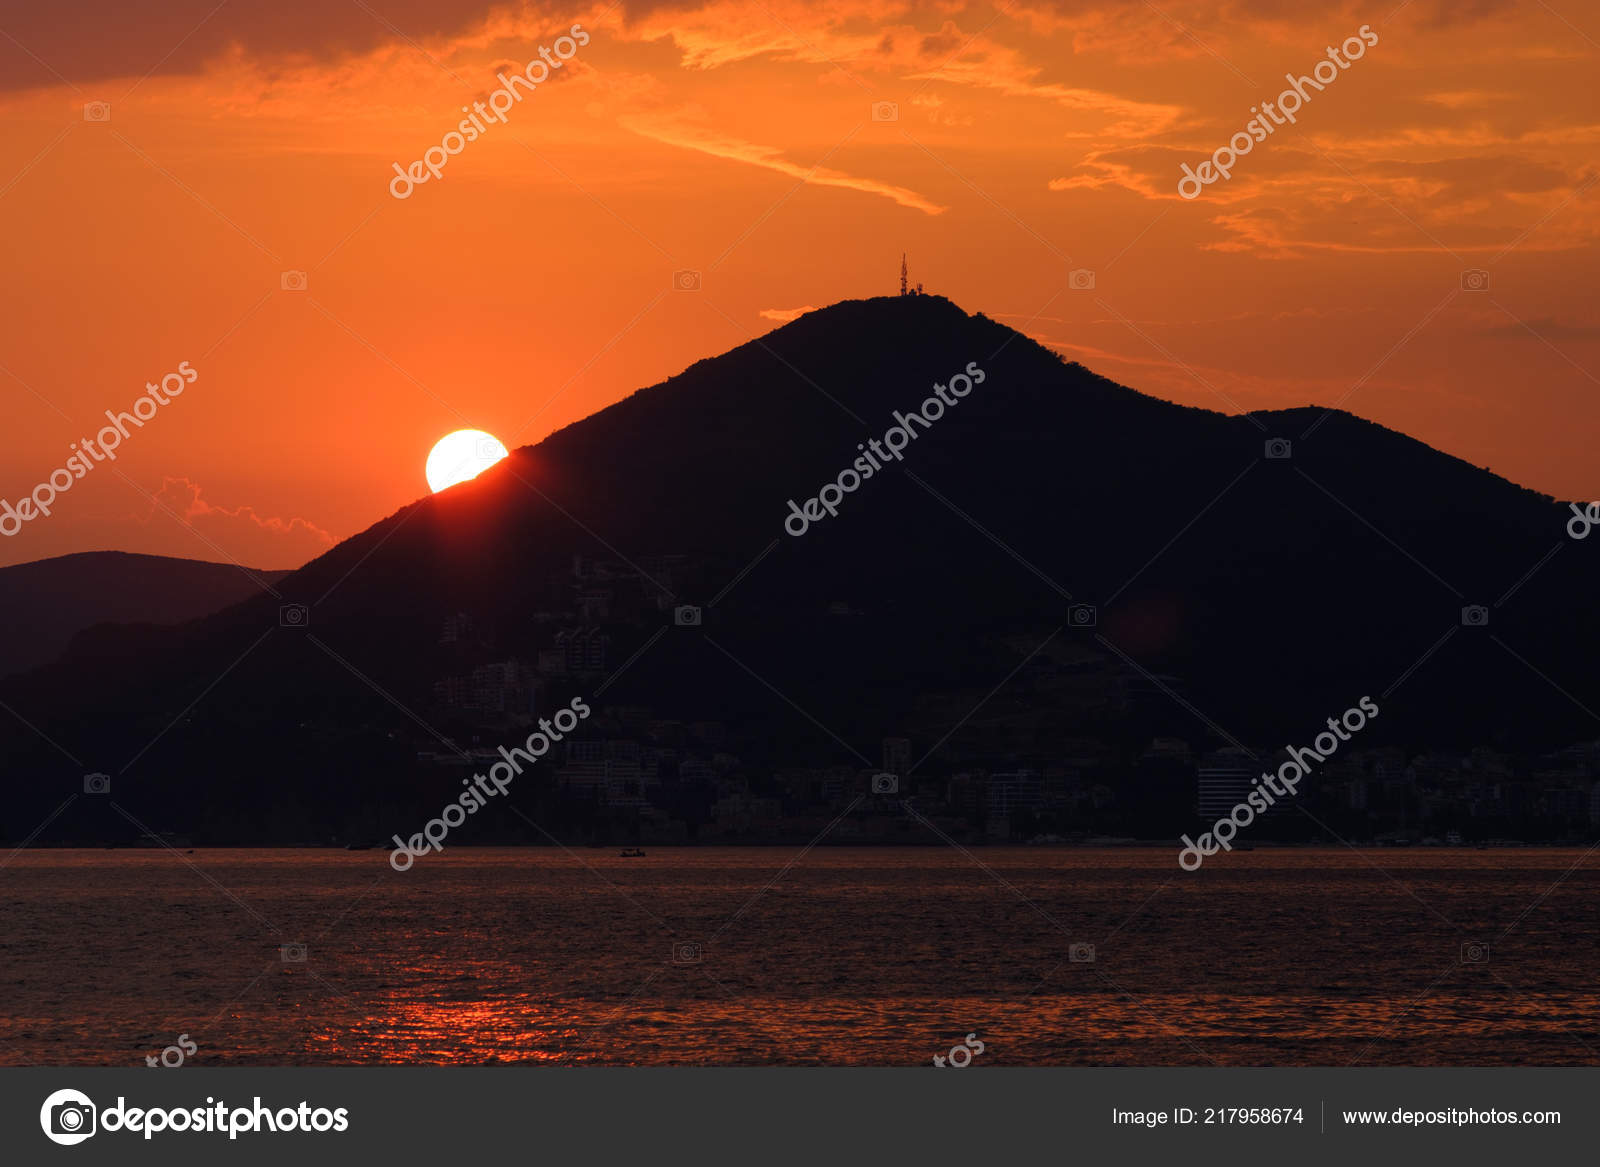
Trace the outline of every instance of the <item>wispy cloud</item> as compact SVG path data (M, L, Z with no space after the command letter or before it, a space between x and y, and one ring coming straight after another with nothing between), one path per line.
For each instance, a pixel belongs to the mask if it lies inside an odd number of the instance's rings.
M769 169L812 185L843 188L887 198L900 205L934 216L943 213L946 208L907 188L817 165L809 168L784 158L780 149L725 136L703 127L668 119L624 118L621 123L628 130L656 141L716 157Z
M162 489L154 496L157 502L141 520L145 522L170 513L227 550L243 552L250 559L262 545L262 536L267 536L285 561L304 562L328 549L336 541L328 531L301 517L287 519L260 515L249 505L231 508L215 505L203 498L201 485L185 477L163 477Z
M1481 329L1479 334L1486 337L1526 341L1542 339L1546 341L1600 341L1600 326L1564 323L1551 317L1544 317L1525 322L1517 322Z

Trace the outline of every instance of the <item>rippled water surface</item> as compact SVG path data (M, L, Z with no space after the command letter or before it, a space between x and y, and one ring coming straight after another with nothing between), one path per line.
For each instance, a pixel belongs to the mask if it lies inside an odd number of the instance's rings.
M1600 857L1565 850L1255 850L1184 874L1170 849L772 849L653 849L642 859L599 850L457 848L396 874L381 850L21 851L0 874L0 1062L136 1065L188 1033L201 1064L562 1062L616 1064L925 1064L973 1031L985 1045L979 1064L1600 1064Z

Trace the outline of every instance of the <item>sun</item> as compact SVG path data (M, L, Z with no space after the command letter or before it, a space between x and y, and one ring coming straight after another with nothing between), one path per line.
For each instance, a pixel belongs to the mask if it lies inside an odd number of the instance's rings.
M506 448L495 436L476 429L462 429L449 434L439 440L433 448L426 462L425 475L432 491L437 492L474 478L509 454Z

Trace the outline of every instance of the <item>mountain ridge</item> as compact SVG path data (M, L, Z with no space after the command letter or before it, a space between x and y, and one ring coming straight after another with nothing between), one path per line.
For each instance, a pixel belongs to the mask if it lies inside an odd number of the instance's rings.
M1037 765L1091 736L1121 754L1153 736L1189 737L1199 745L1285 739L1372 693L1387 707L1365 740L1430 745L1457 740L1570 742L1600 694L1586 665L1600 639L1580 551L1559 556L1566 513L1550 499L1375 423L1320 407L1237 415L1167 402L1115 384L995 321L928 296L848 301L809 314L631 395L512 454L476 479L404 506L250 599L174 629L96 629L59 663L4 691L48 730L92 735L100 752L138 758L176 814L224 740L251 740L245 770L264 788L329 799L352 814L387 773L408 772L405 751L495 737L506 728L439 695L457 678L500 660L536 674L542 701L606 691L595 733L612 707L653 709L655 718L731 726L729 753L754 771L840 760L842 744L899 736L940 743L931 767ZM836 479L864 446L972 362L986 377L800 538L783 526L788 507ZM541 672L561 629L608 637L595 669ZM1489 627L1466 627L1464 608L1495 603ZM212 682L200 709L141 753ZM677 626L679 604L703 609L703 626ZM1269 457L1271 440L1288 439L1288 458ZM257 814L284 814L260 791ZM29 764L58 765L34 747Z
M26 614L26 620L7 621L6 635L0 639L0 677L48 663L68 648L71 638L100 623L176 623L215 611L254 593L260 580L271 583L291 573L287 570L263 571L233 564L121 551L76 552L0 568L0 611Z

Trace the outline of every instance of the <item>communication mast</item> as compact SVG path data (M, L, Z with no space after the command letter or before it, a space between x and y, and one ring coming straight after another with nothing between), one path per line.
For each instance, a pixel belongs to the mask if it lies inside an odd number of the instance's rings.
M904 297L910 294L908 290L908 272L905 253L903 253L900 277L900 295Z

